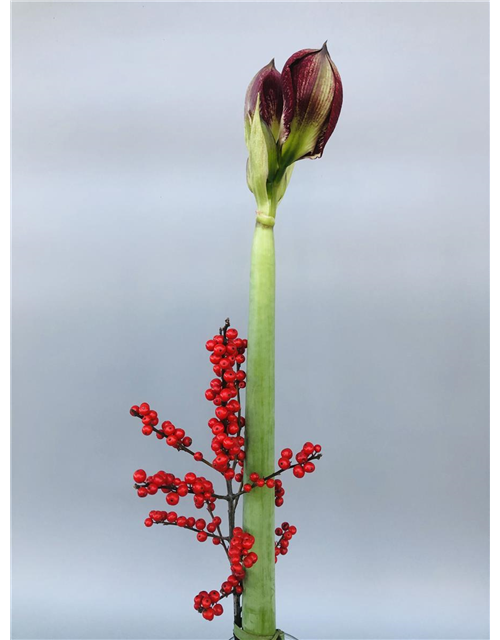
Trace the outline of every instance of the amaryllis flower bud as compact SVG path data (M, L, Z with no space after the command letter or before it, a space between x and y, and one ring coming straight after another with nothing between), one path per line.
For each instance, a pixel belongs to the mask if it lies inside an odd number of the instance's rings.
M247 128L249 123L253 118L259 96L260 98L260 114L262 119L270 129L275 139L278 139L280 124L283 108L283 96L281 84L281 74L276 70L273 59L269 64L264 67L254 76L247 90L245 101L245 124Z
M284 100L283 116L280 137L283 147L282 154L283 162L289 164L305 157L312 158L321 157L326 143L333 132L339 117L342 104L342 85L339 73L329 54L325 44L320 50L306 49L293 54L285 64L281 77Z

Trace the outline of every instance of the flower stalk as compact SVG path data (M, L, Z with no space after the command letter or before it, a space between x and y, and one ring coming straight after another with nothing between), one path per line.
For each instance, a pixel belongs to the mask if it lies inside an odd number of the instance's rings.
M254 232L251 262L247 374L246 417L246 452L245 469L256 472L262 477L272 475L275 465L274 439L275 419L275 255L273 227L257 221ZM275 597L274 513L275 507L274 492L263 486L250 492L243 497L243 528L255 537L255 550L260 560L247 575L244 585L243 612L243 630L254 635L272 637L276 631Z

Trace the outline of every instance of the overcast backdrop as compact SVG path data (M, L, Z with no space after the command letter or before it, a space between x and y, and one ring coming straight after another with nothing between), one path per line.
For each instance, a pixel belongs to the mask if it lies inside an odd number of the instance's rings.
M231 633L231 612L209 625L192 609L192 598L200 589L217 588L228 573L222 553L211 545L201 545L180 530L142 526L148 511L165 504L159 496L140 501L131 487L134 469L187 471L193 464L154 439L143 437L127 409L144 400L195 437L196 447L208 447L210 407L202 395L212 374L204 344L228 315L245 336L250 245L254 221L254 201L246 186L242 112L245 88L256 71L274 57L279 68L295 50L327 44L343 78L345 97L341 118L321 160L299 162L277 218L277 444L297 448L307 440L323 443L325 454L314 477L287 480L285 502L276 517L299 525L290 553L277 564L278 626L301 638L486 638L488 634L488 45L488 4L446 3L195 4L155 3L13 4L13 477L13 632L15 638L181 638L227 638Z

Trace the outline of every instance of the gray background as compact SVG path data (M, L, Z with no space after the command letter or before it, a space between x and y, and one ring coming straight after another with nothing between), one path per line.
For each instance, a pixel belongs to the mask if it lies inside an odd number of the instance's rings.
M344 79L345 101L339 124L322 160L300 162L281 208L277 225L277 442L295 448L308 439L323 443L326 454L313 478L287 481L286 503L276 515L300 526L290 554L277 567L279 625L300 638L485 638L488 634L488 10L487 4L13 4L13 632L15 638L227 638L231 629L231 613L209 625L192 608L192 598L199 589L217 587L227 573L223 556L211 545L200 545L179 529L143 528L145 513L164 504L160 497L139 501L131 488L131 473L138 467L184 472L193 465L153 439L144 438L127 408L145 399L177 425L187 427L200 447L208 447L210 407L202 397L211 373L203 344L228 314L245 335L249 262L254 205L246 186L242 117L243 96L251 76L275 55L279 68L296 49L320 46L325 39Z

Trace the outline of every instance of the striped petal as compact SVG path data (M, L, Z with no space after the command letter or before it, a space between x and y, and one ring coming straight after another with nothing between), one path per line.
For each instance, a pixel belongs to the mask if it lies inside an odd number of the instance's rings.
M339 116L342 103L342 86L339 73L330 57L325 43L321 49L306 49L293 54L285 64L282 73L282 81L284 101L280 139L283 145L283 155L287 162L292 162L305 157L320 157L327 141L333 132Z

